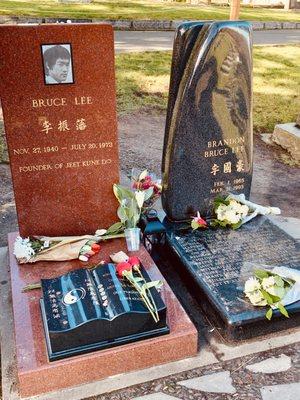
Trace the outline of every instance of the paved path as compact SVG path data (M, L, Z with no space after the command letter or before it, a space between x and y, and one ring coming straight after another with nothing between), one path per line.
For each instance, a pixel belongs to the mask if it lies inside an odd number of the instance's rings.
M117 31L115 34L115 39L116 53L125 52L163 50L171 50L173 44L174 32L140 31ZM269 31L253 31L254 40L254 44L277 44L296 43L300 44L300 30L273 30Z

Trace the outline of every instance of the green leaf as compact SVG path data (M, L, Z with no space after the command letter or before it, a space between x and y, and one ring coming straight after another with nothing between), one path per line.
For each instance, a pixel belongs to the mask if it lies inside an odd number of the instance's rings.
M121 222L122 223L124 224L129 218L125 207L119 206L117 210L117 214Z
M232 229L236 230L242 225L242 221L238 221L240 222L231 225Z
M125 199L128 200L132 199L134 197L134 193L129 189L117 184L114 184L113 187L113 191L116 197L120 203Z
M264 290L262 289L260 289L260 291L262 295L269 305L275 304L274 303L272 296Z
M106 235L110 235L116 233L122 232L124 230L124 226L122 222L116 222L107 229Z
M284 286L284 282L280 276L276 275L275 274L274 279L275 281L277 286L282 287Z
M194 230L198 229L199 225L198 224L195 220L192 220L191 225L192 229Z
M271 320L273 313L273 311L271 307L270 307L268 311L267 311L265 315L268 320Z
M284 306L280 303L277 304L279 310L281 314L288 318L289 318L289 315L287 311Z
M267 278L269 277L269 273L267 271L260 269L256 269L255 271L254 269L254 274L257 278L262 279Z

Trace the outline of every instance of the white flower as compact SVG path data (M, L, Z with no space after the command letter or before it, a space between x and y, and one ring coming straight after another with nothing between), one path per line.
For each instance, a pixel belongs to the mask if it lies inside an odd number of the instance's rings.
M106 234L107 230L105 229L98 229L97 231L96 229L95 235L98 236L102 236Z
M145 197L145 192L143 191L136 191L135 194L136 200L139 208L143 208L142 207L144 203Z
M245 293L250 293L260 289L261 287L260 283L258 279L254 277L250 277L245 283L245 285L244 289Z
M267 301L264 299L259 290L256 291L251 293L247 293L246 295L249 299L252 304L256 306L263 306L267 305Z
M249 207L246 205L241 205L240 209L240 213L242 217L243 217L247 216L249 211Z
M229 208L230 206L228 208L228 209L225 214L225 218L229 223L234 224L238 223L239 222L241 218L239 214L237 214L235 210Z
M220 204L217 209L216 212L218 220L223 221L225 219L225 215L227 208L228 207L224 204Z
M18 236L14 244L14 255L16 256L17 260L22 260L29 261L30 259L35 253L31 246L30 240L29 238L23 239L19 236Z
M276 284L276 282L273 276L271 276L267 278L263 278L262 282L262 286L264 290L268 290L270 287L274 287Z

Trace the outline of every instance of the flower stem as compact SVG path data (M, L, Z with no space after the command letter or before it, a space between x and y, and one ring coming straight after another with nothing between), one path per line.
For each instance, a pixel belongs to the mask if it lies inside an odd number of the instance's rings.
M124 271L124 275L132 285L138 292L144 302L146 306L150 312L155 322L158 322L158 320L155 314L154 314L152 305L149 300L147 296L143 294L139 285L135 280L132 274L132 272Z

